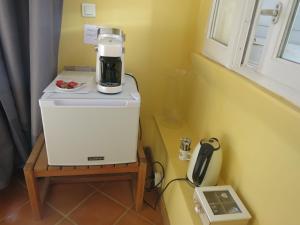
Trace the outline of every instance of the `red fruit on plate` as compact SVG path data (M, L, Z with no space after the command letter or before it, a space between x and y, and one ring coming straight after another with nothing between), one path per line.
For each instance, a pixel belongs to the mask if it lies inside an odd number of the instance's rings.
M57 80L56 83L57 86L61 88L62 87L64 86L65 82L62 80Z
M71 81L67 83L67 86L70 88L74 88L79 85L78 84L78 83L73 81Z

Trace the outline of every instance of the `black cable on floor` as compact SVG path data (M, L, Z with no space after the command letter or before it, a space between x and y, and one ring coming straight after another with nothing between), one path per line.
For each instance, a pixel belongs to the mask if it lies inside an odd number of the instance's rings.
M166 191L170 184L176 181L185 181L189 180L185 177L186 178L178 178L170 180L162 190L157 198L154 206L156 210L156 208L164 192Z
M156 210L157 207L160 200L163 195L164 192L166 191L170 184L176 181L184 181L188 183L194 187L196 186L191 182L189 180L186 176L185 178L177 178L170 180L162 190L158 196L155 202L154 206L153 206L148 202L144 200L145 203L150 207L155 210Z
M162 183L165 177L165 171L163 166L161 162L157 161L155 161L154 160L153 165L157 164L160 165L160 166L162 170L162 176L160 180L153 188L155 188L159 187Z
M157 198L154 206L153 206L148 202L144 199L143 201L150 207L155 210L164 192L165 192L169 185L175 181L185 181L193 185L194 185L193 183L189 181L187 177L183 178L177 178L172 180L167 183L165 187L164 187L160 193ZM158 164L161 166L163 174L161 180L153 187L147 190L149 190L150 191L158 188L159 184L160 186L162 182L165 177L165 173L163 165L158 161L154 161L153 164ZM134 80L135 81L138 92L139 92L139 87L138 82L134 75L130 73L125 73L125 75L132 77ZM139 118L140 137L139 137L141 141L142 135L142 133L141 122Z
M153 161L155 162L152 162L152 166L153 165L157 164L160 165L162 172L162 176L160 180L157 184L152 187L146 188L146 191L151 192L153 190L154 190L159 187L162 183L165 177L165 171L163 166L161 162L157 161ZM152 179L153 179L152 177L147 177ZM154 176L154 180L155 178L155 174Z

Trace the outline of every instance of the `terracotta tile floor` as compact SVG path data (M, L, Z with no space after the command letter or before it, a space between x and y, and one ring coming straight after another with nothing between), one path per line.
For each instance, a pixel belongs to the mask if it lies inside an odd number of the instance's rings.
M28 198L26 189L23 178L18 177L13 179L9 187L0 191L0 225L12 224L29 225L119 225L162 225L162 218L159 209L154 210L145 204L140 212L135 212L133 196L130 182L124 181L94 183L66 184L56 184L51 186L46 201L43 220L37 221L32 218L31 209Z

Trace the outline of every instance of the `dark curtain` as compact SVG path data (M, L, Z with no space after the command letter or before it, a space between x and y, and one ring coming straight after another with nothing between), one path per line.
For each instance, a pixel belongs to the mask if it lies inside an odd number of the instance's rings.
M42 129L40 112L38 102L43 90L57 73L57 60L61 21L63 0L1 0L0 3L0 189L4 188L8 183L12 173L15 164L20 165L24 164L30 152L32 145Z

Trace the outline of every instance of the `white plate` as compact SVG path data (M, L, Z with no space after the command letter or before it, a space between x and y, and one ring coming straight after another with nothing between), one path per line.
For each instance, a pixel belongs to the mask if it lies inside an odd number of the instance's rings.
M79 83L79 86L78 86L74 88L69 89L65 88L61 88L59 87L55 84L56 89L63 92L75 92L87 84L85 83Z

